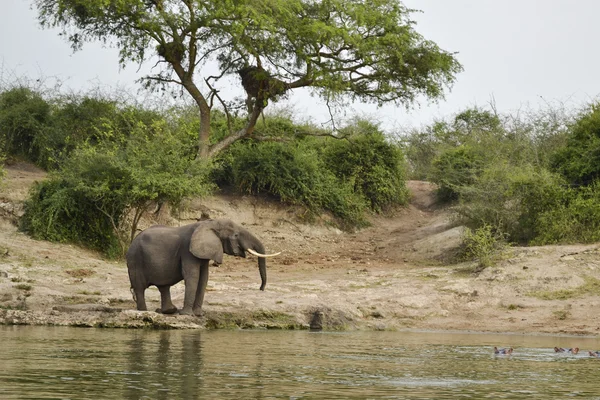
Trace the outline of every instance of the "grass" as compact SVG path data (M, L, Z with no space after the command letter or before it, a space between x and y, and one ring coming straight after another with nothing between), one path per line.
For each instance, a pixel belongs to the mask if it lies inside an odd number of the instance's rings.
M33 283L36 281L33 279L29 279L25 280L24 278L20 277L12 277L11 280L11 282L15 283L24 282L24 281L29 283Z
M27 307L25 302L20 302L19 304L15 305L0 305L0 310L27 310ZM11 323L7 321L7 325Z
M359 289L374 288L382 286L388 286L392 283L391 282L384 280L378 280L380 281L368 282L367 282L363 284L357 284L353 283L348 285L348 288L353 289Z
M31 257L24 255L20 254L18 258L24 268L29 268L33 267L34 263L34 259Z
M97 296L101 295L101 292L99 291L95 291L91 292L86 290L82 290L76 293L89 296Z
M453 273L461 277L472 277L473 275L477 275L482 272L485 268L482 268L479 263L475 262L469 262L468 265L464 265L464 264L458 267L454 268Z
M251 329L259 327L270 329L286 329L291 330L304 328L298 324L292 316L281 312L265 310L258 310L250 313L242 312L238 313L230 312L211 312L206 314L206 328L211 329Z
M32 285L23 283L20 283L14 286L17 289L25 291L29 291L33 289Z
M553 311L553 314L556 319L561 320L565 320L569 317L570 313L568 311L562 310L558 310L560 311Z
M93 270L84 268L81 268L77 269L73 269L64 271L69 275L76 278L82 278L91 276L96 273Z
M61 296L61 301L66 304L81 304L89 302L89 300L84 297L78 296Z
M589 276L584 276L584 284L576 288L570 289L564 289L553 291L537 291L529 293L528 295L534 297L544 300L566 300L587 295L600 295L600 280Z

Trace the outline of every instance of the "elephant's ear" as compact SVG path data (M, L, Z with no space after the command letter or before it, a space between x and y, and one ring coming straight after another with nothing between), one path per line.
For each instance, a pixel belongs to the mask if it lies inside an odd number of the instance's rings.
M221 241L214 231L208 227L199 226L193 233L190 242L190 252L195 256L201 259L210 259L215 261L216 263L221 264L223 259L223 250Z

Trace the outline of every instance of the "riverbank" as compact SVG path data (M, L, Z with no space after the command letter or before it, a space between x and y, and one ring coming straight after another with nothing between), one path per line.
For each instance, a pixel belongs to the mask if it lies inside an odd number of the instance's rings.
M451 225L450 210L435 205L432 185L426 182L408 182L413 198L409 207L385 216L373 216L371 227L355 233L345 233L329 227L325 222L310 225L299 222L297 210L259 198L222 195L191 202L178 220L164 213L155 222L174 224L191 222L202 214L215 218L226 217L244 225L263 240L268 252L282 251L281 256L268 260L268 283L265 292L259 291L260 281L255 258L239 259L227 256L220 267L211 267L203 317L172 316L135 311L124 261L107 261L96 253L75 246L34 240L19 232L15 225L28 189L33 182L45 178L45 173L27 164L7 166L8 175L0 192L0 324L17 324L152 328L236 328L307 329L317 314L325 330L402 330L406 329L593 335L600 333L600 317L597 312L600 301L600 251L597 245L550 246L507 249L493 267L474 274L475 263L448 264L448 259L460 242L462 228ZM149 309L158 307L159 291L152 287L146 292ZM172 288L174 303L180 306L183 300L183 286L181 282Z

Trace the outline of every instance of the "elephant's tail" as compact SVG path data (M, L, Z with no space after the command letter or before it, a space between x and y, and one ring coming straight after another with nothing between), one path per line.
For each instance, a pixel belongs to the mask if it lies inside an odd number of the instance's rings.
M130 291L132 295L134 301L137 302L137 297L136 295L133 287L130 287Z

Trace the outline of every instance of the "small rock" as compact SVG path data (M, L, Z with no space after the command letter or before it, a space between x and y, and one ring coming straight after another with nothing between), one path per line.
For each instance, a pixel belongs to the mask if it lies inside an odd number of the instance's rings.
M310 323L310 330L315 331L319 331L323 329L323 322L324 314L322 311L318 310L313 313L312 319Z
M383 331L387 330L387 325L383 324L384 323L379 323L374 326L373 327L374 330L379 331Z

